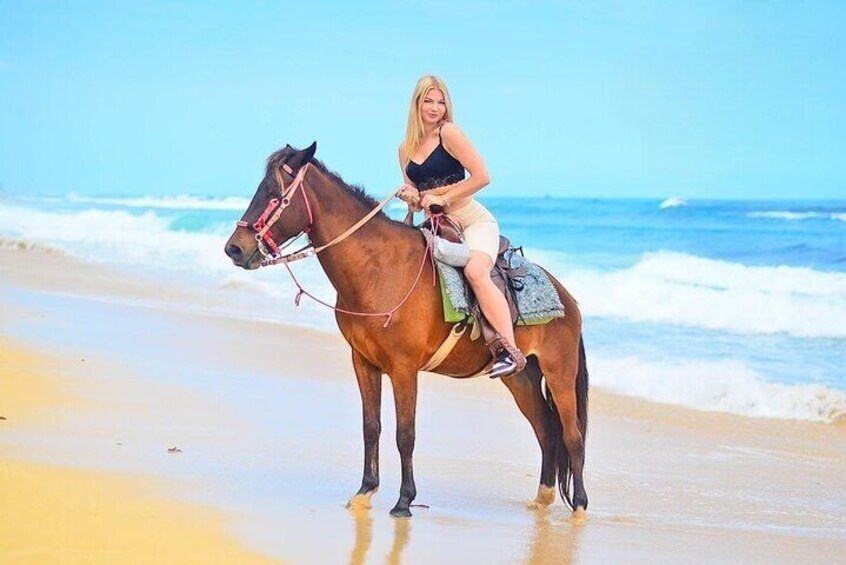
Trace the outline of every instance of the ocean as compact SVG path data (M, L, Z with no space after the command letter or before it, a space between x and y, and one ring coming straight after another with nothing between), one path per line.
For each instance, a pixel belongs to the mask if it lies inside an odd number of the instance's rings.
M480 197L496 216L504 235L523 247L528 258L550 270L575 295L585 316L584 335L592 384L618 393L710 411L722 411L751 416L831 422L846 419L846 201L780 201L630 200ZM72 194L60 197L4 195L0 200L0 247L54 250L186 289L198 300L176 303L162 299L156 306L197 310L218 315L297 325L337 333L332 312L305 299L298 308L292 303L296 289L282 266L249 273L233 267L222 248L252 194L210 199L199 196L108 198ZM313 259L292 266L307 290L331 302L335 291ZM389 216L400 219L405 206L397 200L388 207ZM49 260L49 255L31 254L39 260ZM129 300L115 295L103 300Z

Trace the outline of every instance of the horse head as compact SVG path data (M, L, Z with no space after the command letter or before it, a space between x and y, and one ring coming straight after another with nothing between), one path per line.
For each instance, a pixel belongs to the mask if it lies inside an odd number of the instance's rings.
M280 245L310 229L312 219L309 204L301 185L306 166L312 161L318 143L314 143L304 150L296 150L289 145L271 155L268 159L265 173L248 207L223 249L236 266L249 270L258 268L264 255L277 252ZM302 196L295 193L302 192Z

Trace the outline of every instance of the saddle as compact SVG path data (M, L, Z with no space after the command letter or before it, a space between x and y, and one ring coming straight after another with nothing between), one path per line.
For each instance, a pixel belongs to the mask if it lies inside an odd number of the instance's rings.
M527 276L527 271L524 265L513 266L505 256L506 252L512 249L510 240L504 236L500 236L497 258L491 270L491 278L496 286L505 297L511 315L512 325L516 325L520 317L515 292L519 292L524 286L523 279ZM433 231L432 222L429 218L419 226L421 230L426 230L435 235L453 243L463 243L463 238L460 227L445 215L439 217ZM481 330L481 334L494 356L501 345L502 338L494 329L490 323L484 316L468 284L468 290L471 295L472 303L471 312Z

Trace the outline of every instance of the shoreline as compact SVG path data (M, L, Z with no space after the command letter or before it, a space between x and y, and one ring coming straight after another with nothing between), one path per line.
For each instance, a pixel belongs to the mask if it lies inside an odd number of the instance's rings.
M787 372L802 341L785 336L758 336L760 351L753 348L747 358L735 358L724 334L705 335L699 329L692 338L687 327L661 326L657 331L648 323L638 325L631 321L587 317L585 332L593 389L671 406L684 406L704 413L717 412L755 418L819 422L841 425L846 423L846 392L839 376L827 380L814 371L825 365L823 372L837 371L842 353L833 353L834 341L828 342L814 356L829 351L830 357L805 370L797 365ZM153 269L148 266L86 261L48 245L0 239L0 262L6 271L3 276L13 287L81 297L99 302L138 306L193 315L209 315L226 323L231 319L289 335L308 334L323 339L340 339L331 312L306 298L298 308L293 305L295 289L282 271L266 269L254 274L232 269L231 275L221 277L220 267L207 274ZM687 339L716 339L714 348L709 353L686 356L676 350ZM308 287L328 285L314 263L296 276L311 280ZM665 335L658 347L650 340L653 330ZM774 350L788 348L787 357L778 357ZM625 343L618 344L613 336L626 335ZM332 292L324 290L321 296L329 300ZM777 356L765 363L768 354ZM780 368L771 371L767 363Z
M839 487L837 469L846 468L846 428L842 425L746 417L653 403L592 388L586 478L591 503L587 525L573 526L561 502L538 514L522 507L536 491L539 454L533 436L504 387L479 379L461 381L421 374L416 460L420 504L406 532L386 515L395 497L398 477L389 384L383 384L382 486L370 514L357 517L342 508L360 478L360 405L347 349L340 336L273 323L246 321L199 312L173 311L130 298L193 297L66 256L47 262L27 260L31 251L3 251L0 256L4 335L105 364L86 367L97 383L110 382L109 372L117 365L122 386L132 382L129 395L107 387L102 394L116 404L104 420L83 421L86 431L112 426L116 434L136 440L140 455L118 462L97 458L98 447L78 437L62 450L48 443L26 452L27 459L188 479L201 486L189 498L239 516L231 529L250 546L283 559L336 561L357 551L377 555L395 551L411 559L443 562L446 556L489 556L493 561L542 563L581 560L673 561L731 556L748 562L822 560L846 552L846 497ZM177 458L159 462L162 430L186 451ZM453 543L452 554L426 544L437 538ZM152 427L137 421L169 414L173 419ZM131 401L146 395L160 399L155 407ZM174 413L197 414L197 421L175 417Z

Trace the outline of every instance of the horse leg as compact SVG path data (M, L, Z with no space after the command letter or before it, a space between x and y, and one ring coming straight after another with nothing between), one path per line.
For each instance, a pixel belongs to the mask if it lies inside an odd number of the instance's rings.
M584 418L586 421L587 385L587 371L584 362L584 354L580 344L578 359L571 355L564 359L560 354L541 356L539 360L541 370L546 379L548 387L561 422L564 446L566 450L567 459L562 461L567 468L562 468L559 464L559 481L562 494L567 499L568 475L572 473L573 494L571 502L574 512L587 509L588 499L584 488L583 475L585 452L584 436L582 430L586 430L586 422L580 422L578 408L580 401L583 405ZM584 380L584 390L577 391L577 379Z
M359 387L362 403L364 450L364 466L361 486L357 494L352 497L347 504L347 508L371 508L370 498L378 490L379 482L379 440L381 429L381 394L382 374L381 370L371 364L353 349L352 358L353 364Z
M391 372L391 377L396 413L396 440L401 462L401 484L399 500L389 514L395 517L411 517L410 506L416 495L416 487L414 482L412 457L416 434L415 430L417 391L417 371L413 369L400 372Z
M501 381L506 385L513 396L520 410L532 427L540 446L542 456L540 481L536 498L528 504L529 508L536 509L544 508L552 504L555 498L555 486L557 466L556 451L558 428L553 415L542 392L541 381L542 376L536 357L530 357L524 371Z

